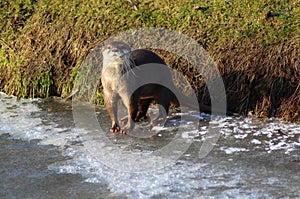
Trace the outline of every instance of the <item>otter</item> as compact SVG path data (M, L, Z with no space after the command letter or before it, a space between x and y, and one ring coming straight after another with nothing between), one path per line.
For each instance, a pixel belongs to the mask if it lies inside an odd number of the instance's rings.
M179 105L179 101L185 103L184 105L196 110L200 109L198 103L196 104L188 97L179 92L173 82L171 72L158 72L154 73L156 79L168 82L168 88L160 84L153 83L142 85L143 86L136 85L137 89L131 93L127 87L134 87L138 80L139 76L134 73L126 74L129 72L142 66L151 67L155 70L155 64L167 65L163 59L155 53L146 49L139 49L131 51L131 47L122 41L112 41L104 46L102 50L103 60L103 65L101 77L105 105L111 119L112 123L110 130L112 133L119 132L123 134L129 133L134 127L134 123L145 117L148 109L151 103L159 104L159 117L151 123L154 125L162 125L165 121L171 104ZM120 99L127 109L128 113L126 124L122 129L117 117L117 104ZM125 75L130 75L137 80L136 82L132 81L126 81L121 78ZM178 96L181 99L177 99Z

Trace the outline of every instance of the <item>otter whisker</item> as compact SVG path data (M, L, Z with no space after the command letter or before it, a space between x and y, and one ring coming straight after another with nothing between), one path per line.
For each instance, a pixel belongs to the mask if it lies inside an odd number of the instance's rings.
M133 71L132 69L135 68L135 63L129 56L125 59L124 60L122 67L122 71L124 75L126 73L128 75L132 73L135 77L137 76Z

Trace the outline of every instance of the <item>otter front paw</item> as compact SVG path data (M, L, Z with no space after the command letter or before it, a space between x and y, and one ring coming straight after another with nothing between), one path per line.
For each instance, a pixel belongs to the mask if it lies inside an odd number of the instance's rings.
M110 129L110 132L114 133L119 132L120 132L121 128L120 129L119 125L115 124L114 123Z
M132 124L129 123L123 127L120 131L120 133L124 134L128 134L129 133L133 130L134 126L134 124L130 123Z

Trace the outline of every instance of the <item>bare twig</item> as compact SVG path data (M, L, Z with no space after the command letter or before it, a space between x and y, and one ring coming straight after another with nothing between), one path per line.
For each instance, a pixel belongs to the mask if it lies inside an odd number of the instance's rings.
M131 6L134 10L138 10L138 9L133 0L128 0L126 1L130 2Z
M80 87L79 87L75 90L71 92L73 93L71 93L67 96L63 99L65 100L68 100L72 98L72 97L78 93L79 93L80 89Z

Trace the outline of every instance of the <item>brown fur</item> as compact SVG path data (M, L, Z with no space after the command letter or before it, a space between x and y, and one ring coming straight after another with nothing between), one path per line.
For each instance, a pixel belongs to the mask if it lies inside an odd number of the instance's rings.
M199 109L198 104L193 103L192 100L180 93L176 88L172 80L172 76L170 72L159 72L153 73L158 82L159 80L167 82L171 86L167 88L159 84L146 84L135 90L130 97L127 88L135 82L122 82L122 86L118 85L122 76L129 70L135 67L138 67L149 63L167 65L158 55L151 51L143 49L130 51L130 55L119 56L115 56L114 59L109 59L104 62L101 80L102 82L104 94L104 98L108 112L112 121L111 132L116 132L127 133L134 128L134 123L145 117L150 103L154 102L160 105L159 108L159 118L152 122L155 125L160 125L164 123L171 103L179 105L179 101L190 107L195 108L195 111ZM121 129L117 116L117 101L122 100L128 111L128 117L126 126ZM123 48L126 52L131 50L128 46L122 42L112 42L105 47L106 50L110 52L117 51ZM155 67L150 64L148 67ZM177 93L172 93L170 90L174 91ZM107 46L109 46L109 50L107 50ZM130 67L127 66L129 62ZM105 53L102 55L106 56ZM137 74L137 79L139 78Z

